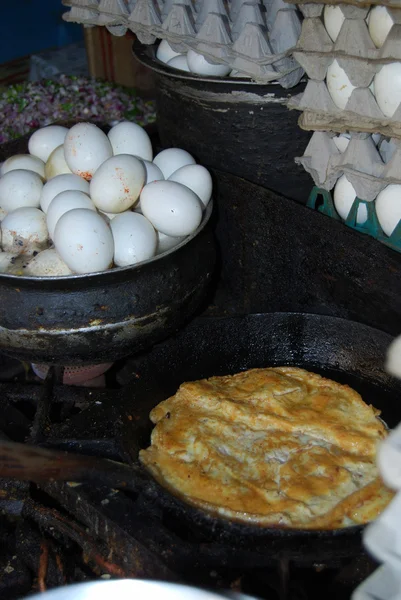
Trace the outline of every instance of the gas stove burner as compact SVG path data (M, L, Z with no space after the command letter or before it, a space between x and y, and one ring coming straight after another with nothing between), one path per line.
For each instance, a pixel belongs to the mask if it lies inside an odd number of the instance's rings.
M105 364L78 366L65 366L63 369L63 376L62 383L68 385L86 385L89 387L101 387L105 385L104 378L101 377L112 367L113 363L103 363ZM50 368L46 365L33 363L31 365L33 371L40 379L45 380Z

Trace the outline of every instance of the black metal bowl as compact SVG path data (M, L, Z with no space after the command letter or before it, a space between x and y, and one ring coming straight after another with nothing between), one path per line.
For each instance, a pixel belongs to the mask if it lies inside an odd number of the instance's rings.
M61 277L23 277L0 274L0 351L18 359L33 362L68 365L110 362L127 355L141 351L171 334L190 318L202 302L208 288L215 262L215 251L210 222L213 206L212 200L206 209L202 222L196 231L173 249L135 266L113 269L99 273ZM25 137L20 140L19 148L13 141L13 153L26 151L28 141Z
M311 190L311 178L301 166L294 163L294 158L303 155L311 134L298 128L298 113L287 109L288 98L304 91L305 85L304 80L290 89L285 89L277 82L262 84L247 78L219 77L203 76L171 68L156 58L156 45L144 45L136 40L133 45L133 53L136 59L156 73L157 124L161 143L164 147L174 146L186 149L206 166L234 174L304 204Z

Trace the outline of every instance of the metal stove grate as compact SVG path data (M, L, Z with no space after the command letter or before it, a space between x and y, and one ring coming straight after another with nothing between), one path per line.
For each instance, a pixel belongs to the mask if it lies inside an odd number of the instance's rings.
M42 486L2 480L0 486L0 597L4 600L15 600L28 593L69 583L102 577L136 577L182 581L196 585L237 590L267 600L313 600L324 596L329 600L349 598L352 591L375 567L365 556L351 563L307 568L290 564L284 555L272 564L260 551L230 547L207 539L140 494L136 495L98 486L84 484L49 482ZM109 387L96 389L60 385L62 373L52 367L43 383L24 367L6 360L0 364L0 391L2 398L0 429L3 438L34 443L66 450L121 460L121 452L115 440L123 409L121 392L135 372L135 362L128 360L116 366L109 375Z

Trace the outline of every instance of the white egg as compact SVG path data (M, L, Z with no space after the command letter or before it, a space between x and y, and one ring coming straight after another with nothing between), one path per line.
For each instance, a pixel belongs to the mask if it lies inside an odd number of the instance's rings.
M44 248L48 241L48 233L45 214L37 208L29 207L23 207L15 210L7 215L1 223L2 239L2 245L4 250L11 252L28 254Z
M342 175L337 182L334 189L334 204L338 213L343 220L346 220L348 216L354 201L357 196L356 192L352 184L348 180L345 175ZM357 224L364 224L368 218L366 204L360 204L357 214Z
M68 131L66 127L55 125L50 125L34 132L29 139L28 146L29 153L41 159L45 163L55 148L64 143L65 138Z
M29 154L20 154L9 157L2 165L0 171L1 176L10 171L18 169L26 170L35 172L43 179L45 176L45 165L43 161L37 157Z
M146 160L152 161L153 155L153 151L151 141L145 129L134 123L125 121L117 124L110 130L108 135L113 151L114 155L125 154L133 155Z
M39 207L43 186L42 178L36 173L28 170L17 169L8 172L0 178L0 206L4 211L9 212L22 207Z
M391 118L393 116L401 102L401 62L396 62L384 65L376 75L374 80L376 101L380 109L385 116Z
M154 256L156 252L157 242L157 236L154 227L143 215L132 212L126 212L116 216L111 223L111 229L113 234L115 250L114 253L114 260L115 264L122 267L135 264L148 259Z
M50 238L54 239L54 231L59 218L68 211L78 208L85 208L91 210L96 211L94 204L90 198L86 193L76 190L68 190L62 192L54 197L49 206L47 211L46 220Z
M196 164L195 159L185 150L177 148L171 148L164 150L157 154L153 161L155 165L159 168L166 179L173 173L181 167L191 164Z
M162 40L159 45L156 52L156 58L159 60L164 63L168 63L168 61L177 56L179 56L180 53L174 51L166 40Z
M182 54L180 55L175 57L169 60L167 64L170 67L179 70L190 72L186 55Z
M329 35L333 42L336 41L343 24L345 20L345 17L342 11L340 6L326 5L324 9L323 18L325 27Z
M195 231L201 222L203 205L197 195L191 190L185 186L179 183L171 181L157 181L149 184L144 187L140 197L142 213L152 224L157 230L170 236L175 237L185 236Z
M388 186L380 192L375 201L376 213L380 224L384 232L388 236L390 237L401 218L401 185L393 184Z
M78 123L71 128L68 132L64 144L64 152L66 162L71 171L89 181L91 180L94 174L101 164L113 155L113 150L109 139L103 131L95 125L90 123Z
M335 59L328 68L326 81L328 90L333 101L338 108L345 109L349 99L354 89L357 89L351 83L346 73Z
M345 152L349 144L351 138L349 134L340 134L332 138L334 143L340 152Z
M204 56L190 49L187 54L187 59L189 68L191 72L202 75L219 76L225 76L229 74L231 70L231 67L225 64L213 64L208 62Z
M45 174L46 180L49 180L60 174L70 174L71 172L65 160L64 151L64 145L62 144L55 149L50 155L46 163L45 168Z
M47 212L49 206L54 197L60 193L67 190L77 190L89 194L89 183L77 175L73 174L62 174L54 177L43 186L40 202L41 209L45 212Z
M376 6L369 12L368 23L369 32L373 42L377 48L382 47L394 23L394 22L387 9L385 6Z
M201 165L196 164L194 165L187 165L174 172L168 179L182 184L186 186L196 193L206 208L211 198L212 192L212 179L208 170Z
M157 254L163 253L171 249L176 246L184 240L186 236L178 237L167 236L165 233L157 232L158 241L157 246Z
M56 249L62 259L74 273L90 273L107 270L112 265L114 250L113 236L110 227L98 213L88 209L74 209L64 214L59 220L55 228L54 241Z
M158 166L152 162L146 160L142 160L146 170L146 184L150 183L154 181L164 180L164 176L162 172Z
M90 195L96 207L104 212L119 213L124 212L135 204L145 183L146 171L144 164L141 160L131 155L120 154L109 159L102 164L94 175L90 184Z
M59 255L55 249L46 249L38 254L28 262L24 274L25 276L48 277L64 276L71 275L72 272Z

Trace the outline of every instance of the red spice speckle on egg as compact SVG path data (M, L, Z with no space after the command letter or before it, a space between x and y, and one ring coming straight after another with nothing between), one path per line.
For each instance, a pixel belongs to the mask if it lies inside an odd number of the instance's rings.
M89 181L92 179L93 175L91 172L87 171L78 171L78 175L88 181Z

